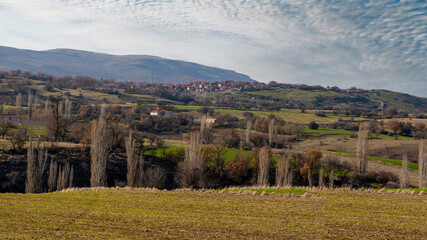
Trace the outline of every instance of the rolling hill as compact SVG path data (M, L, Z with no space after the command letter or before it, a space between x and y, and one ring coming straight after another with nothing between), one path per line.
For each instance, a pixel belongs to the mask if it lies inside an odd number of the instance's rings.
M229 70L201 65L200 64L145 55L113 55L69 49L58 49L43 51L39 51L25 50L0 46L0 69L5 71L18 69L35 73L41 72L56 76L76 75L87 76L97 79L115 79L121 81L131 80L134 81L150 81L150 76L152 72L154 76L153 82L170 83L182 83L194 81L222 81L227 80L252 82L255 81L248 76Z

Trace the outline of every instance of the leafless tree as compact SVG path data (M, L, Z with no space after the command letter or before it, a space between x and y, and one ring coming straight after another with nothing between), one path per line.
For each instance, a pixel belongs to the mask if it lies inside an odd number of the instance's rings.
M62 173L63 169L60 165L58 171L58 176L56 180L57 181L56 186L56 190L62 190L63 182L62 183L63 179L62 177L63 175Z
M64 102L62 100L61 98L61 100L57 102L57 106L58 114L60 115L64 115Z
M252 120L250 119L248 119L246 123L246 145L249 146L250 146L251 129L252 125Z
M288 156L286 152L281 152L279 155L279 159L277 163L276 174L276 185L279 187L285 186L289 184L289 175L290 171L289 166L289 161Z
M329 180L329 188L331 188L331 190L334 186L334 173L333 168L330 173Z
M206 144L210 143L212 140L212 133L213 135L212 128L212 123L211 119L208 119L207 115L203 115L201 122L200 131L202 142Z
M269 122L268 130L269 144L271 147L274 143L275 139L274 140L275 124L275 119L273 118L271 118Z
M58 177L59 181L58 179L59 184L57 184L57 190L62 190L67 188L69 184L70 166L69 162L67 162L61 169L60 173L61 173Z
M143 183L145 179L145 160L143 155L141 153L137 158L137 165L136 170L137 168L136 177L135 187L143 187Z
M48 187L48 191L50 192L55 191L57 182L58 174L58 164L55 160L51 159L49 170Z
M74 186L74 169L72 165L71 168L69 176L69 185L68 187L70 188Z
M321 167L319 171L319 187L324 187L324 169Z
M50 96L49 99L51 103L52 107L52 109L50 118L49 122L47 126L47 134L51 140L55 142L63 140L66 136L67 133L69 129L69 120L65 119L62 113L62 108L63 98L60 94L55 96Z
M322 157L322 154L320 150L316 149L307 149L305 153L305 161L304 168L307 173L307 176L310 188L311 187L313 187L313 172L317 171L320 164L320 161Z
M69 120L71 119L72 103L72 102L68 96L65 101L65 118Z
M46 168L47 160L47 151L43 151L43 150L38 143L38 156L36 160L35 154L35 150L34 145L32 141L30 141L27 151L27 167L26 190L27 193L39 193L43 191L43 174Z
M135 139L132 138L132 131L129 131L129 136L130 137L126 138L125 145L127 157L127 185L131 187L136 187L138 170L138 157L136 156L135 147Z
M28 96L28 105L27 103L28 109L28 119L31 120L32 116L32 105L33 97L32 92L30 89Z
M50 109L49 105L49 101L47 98L45 101L45 113L48 113Z
M16 107L21 107L22 105L22 93L19 92L16 97Z
M177 173L176 178L178 184L183 187L189 187L200 186L202 185L203 175L205 163L203 157L201 139L201 134L197 132L192 132L190 136L189 146L185 149L185 158L183 162L179 164Z
M156 167L152 168L148 168L144 173L144 178L143 185L147 186L146 187L162 189L164 187L166 180L166 175L164 171L164 170L159 167Z
M90 183L91 187L95 187L106 186L106 178L107 178L106 174L107 156L109 147L108 145L108 141L106 141L107 134L106 127L106 123L105 118L101 116L98 120L93 120L91 128L91 142L90 146L91 164L91 176Z
M420 140L419 149L418 165L419 169L419 187L422 188L426 187L426 183L427 167L427 154L425 151L426 145L426 141L424 140Z
M72 187L73 186L74 172L73 168L70 164L70 162L66 162L64 166L60 167L58 173L57 186L57 190L61 190Z
M34 98L34 104L33 105L34 109L37 109L39 106L39 99L36 95Z
M359 130L357 138L357 146L356 150L357 158L357 169L359 173L366 173L367 168L367 164L368 164L366 156L368 144L369 130L368 125L364 123L360 123Z
M403 188L408 188L408 158L406 154L403 156L401 172L400 177L400 187Z
M260 149L259 156L258 177L257 185L260 186L268 186L269 184L269 170L271 163L271 159L270 150L266 147L264 147Z
M37 170L37 165L34 152L34 146L32 141L30 141L29 144L27 151L27 175L26 179L25 192L28 193L36 193L38 189L37 188L38 181Z

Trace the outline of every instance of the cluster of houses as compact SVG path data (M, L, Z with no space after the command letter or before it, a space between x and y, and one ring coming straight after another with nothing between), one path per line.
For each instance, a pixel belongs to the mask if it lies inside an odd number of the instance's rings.
M304 84L296 84L280 83L273 81L268 83L258 82L244 82L240 81L238 82L227 80L228 81L212 82L205 81L186 83L164 83L149 83L145 82L141 83L108 81L104 82L104 87L109 88L132 89L136 89L148 91L155 91L160 88L173 92L193 92L197 91L202 92L237 91L251 91L276 88L294 89L309 90L315 90L330 91L346 93L364 93L369 91L367 90L354 87L347 89L341 89L336 86L326 88L318 85L312 86Z

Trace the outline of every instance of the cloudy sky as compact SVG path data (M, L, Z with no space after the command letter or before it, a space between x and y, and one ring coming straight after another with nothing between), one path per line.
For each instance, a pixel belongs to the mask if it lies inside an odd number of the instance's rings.
M427 1L395 0L240 0L52 0L0 0L0 45L27 49L42 50L57 48L69 48L117 54L142 54L189 61L234 70L248 75L257 81L272 81L329 86L390 89L427 97Z

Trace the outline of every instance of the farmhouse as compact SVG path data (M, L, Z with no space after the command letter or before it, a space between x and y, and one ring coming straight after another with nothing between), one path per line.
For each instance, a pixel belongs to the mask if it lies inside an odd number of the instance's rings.
M169 113L168 111L157 108L157 109L151 112L150 115L153 116L161 116L168 117Z
M5 114L0 114L0 120L15 121L19 121L20 119L19 117L15 115Z

